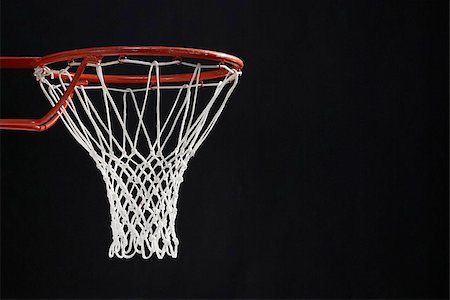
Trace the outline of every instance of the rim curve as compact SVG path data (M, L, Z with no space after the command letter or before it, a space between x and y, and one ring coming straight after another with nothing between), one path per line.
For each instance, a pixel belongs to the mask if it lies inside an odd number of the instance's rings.
M159 46L111 46L109 47L101 47L87 48L64 51L46 55L40 58L38 63L40 66L58 62L91 56L99 58L110 56L157 56L183 58L192 58L208 60L228 64L237 71L243 69L244 65L243 61L239 58L233 55L216 51L193 48Z
M59 52L44 56L38 59L35 66L42 66L64 61L89 58L90 61L101 60L105 57L114 56L150 56L171 57L181 59L186 58L199 59L216 62L219 64L225 64L237 71L241 71L245 65L240 58L229 54L216 51L193 48L158 46L111 46L109 47L100 47L79 49ZM147 81L147 76L129 75L105 75L105 81L109 83L142 83ZM191 73L176 73L161 75L160 82L169 83L177 83L188 82L191 78ZM224 69L217 69L219 70L205 71L200 74L200 80L209 80L213 79L224 78L229 72ZM97 83L99 79L94 76L87 74L83 74L79 79Z
M87 48L58 52L40 57L26 57L0 56L0 68L31 68L42 67L54 63L71 61L75 59L81 59L86 60L90 63L96 63L105 57L119 56L148 56L171 57L177 59L189 58L205 60L215 62L220 65L225 65L229 68L239 72L243 69L244 65L243 61L238 57L228 54L216 51L193 48L158 46L111 46L103 47ZM139 75L105 75L106 82L115 83L139 83L146 82L147 78ZM191 79L189 73L175 73L161 75L160 82L176 83L187 82ZM205 71L201 72L200 80L205 80L223 78L227 76L229 71L224 68L218 68L217 70ZM80 79L98 83L98 79L88 74L82 74Z
M58 110L62 107L68 106L68 101L77 85L81 85L88 84L89 81L94 82L99 79L93 74L84 74L84 70L89 63L94 63L106 56L159 56L164 57L204 59L202 60L214 61L219 64L228 64L228 70L221 68L217 70L201 72L200 76L200 80L223 78L229 74L230 68L240 73L244 66L243 60L235 56L221 52L191 48L156 46L112 46L110 47L99 47L65 51L55 53L39 57L0 56L0 69L4 68L21 69L31 69L44 66L48 64L82 58L82 60L75 73L71 73L73 80L55 106L40 119L0 119L0 129L35 131L43 131L49 129L59 118ZM124 75L104 75L105 81L113 83L144 83L148 81L148 76ZM160 82L176 83L189 81L191 77L190 73L175 73L175 74L160 75ZM155 80L152 76L151 81Z

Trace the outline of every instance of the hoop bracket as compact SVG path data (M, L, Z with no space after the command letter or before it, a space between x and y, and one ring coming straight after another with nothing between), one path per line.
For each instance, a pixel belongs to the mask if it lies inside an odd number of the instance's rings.
M35 131L40 132L45 130L49 128L54 125L57 120L59 119L61 110L67 107L71 100L75 88L78 84L81 76L85 69L88 63L91 63L98 59L97 57L89 56L84 58L77 70L70 85L69 85L64 93L54 107L47 113L39 119L0 119L0 129L22 130L29 131ZM18 61L11 60L9 63L17 63ZM33 60L25 62L29 63Z

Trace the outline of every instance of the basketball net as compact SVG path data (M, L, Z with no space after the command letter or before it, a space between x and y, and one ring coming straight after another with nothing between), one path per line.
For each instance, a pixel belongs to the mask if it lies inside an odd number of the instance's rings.
M154 253L159 259L167 255L176 258L179 244L175 229L179 191L188 162L211 131L237 84L240 72L223 65L205 65L174 60L161 62L138 59L118 58L111 61L88 65L85 72L90 72L98 77L98 83L83 83L77 86L68 101L68 105L59 111L60 117L71 134L94 160L104 179L110 206L112 237L112 242L109 251L109 257L129 258L137 254L149 259ZM71 62L66 68L59 70L51 70L48 66L35 69L35 76L51 105L55 106L72 80L70 69L80 65L80 62ZM123 85L107 83L104 73L128 66L141 69L148 78L146 84L131 84L124 89ZM160 80L160 74L170 73L170 68L187 68L192 75L189 82L182 84L165 83ZM229 72L224 78L205 82L200 81L201 72L206 69L225 69Z

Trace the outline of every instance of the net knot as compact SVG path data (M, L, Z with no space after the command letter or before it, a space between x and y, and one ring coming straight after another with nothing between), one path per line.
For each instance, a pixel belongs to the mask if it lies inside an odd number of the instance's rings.
M45 79L48 75L52 79L54 78L54 74L51 69L45 66L43 67L37 67L34 69L34 73L33 73L36 79L36 81L40 81L45 80Z

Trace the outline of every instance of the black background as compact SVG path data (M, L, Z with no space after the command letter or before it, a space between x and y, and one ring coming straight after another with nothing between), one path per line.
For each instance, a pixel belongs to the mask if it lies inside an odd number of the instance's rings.
M90 157L73 139L61 123L42 133L1 132L1 298L221 298L448 298L448 239L448 1L230 1L1 1L1 55L39 56L65 50L89 47L119 45L164 45L212 49L238 55L246 64L242 78L218 124L190 163L181 190L176 227L180 242L179 257L144 260L137 256L130 260L110 259L107 254L110 241L109 210L103 181ZM35 83L31 70L3 70L1 85L2 117L41 117L49 105Z

